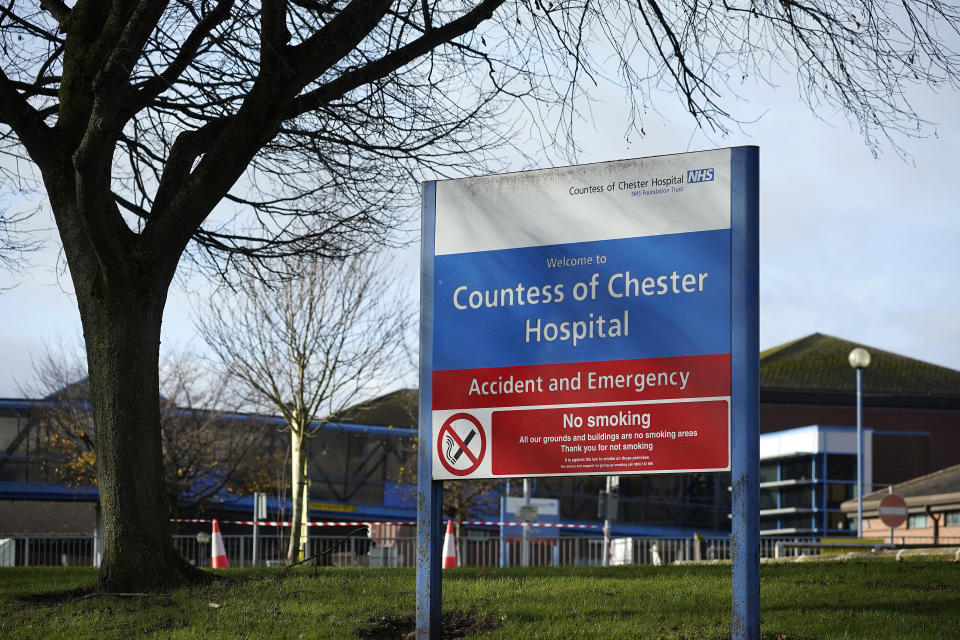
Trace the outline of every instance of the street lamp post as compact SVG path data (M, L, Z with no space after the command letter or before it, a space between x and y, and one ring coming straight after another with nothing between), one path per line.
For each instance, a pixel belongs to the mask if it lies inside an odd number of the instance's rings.
M857 500L857 538L863 538L863 521L862 506L863 484L862 417L862 370L870 365L870 353L862 347L857 347L850 352L848 359L850 364L856 371L856 397L857 429L856 433L857 445L857 480L856 484Z

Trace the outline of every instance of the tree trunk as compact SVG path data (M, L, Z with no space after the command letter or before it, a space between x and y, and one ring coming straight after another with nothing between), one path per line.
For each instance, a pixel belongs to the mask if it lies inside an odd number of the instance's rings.
M291 532L287 555L287 564L293 564L299 560L299 555L301 539L301 523L303 519L303 508L305 500L307 461L307 453L304 447L305 443L304 428L299 428L295 425L291 425L291 500L292 504L291 525Z
M158 369L161 318L167 290L134 286L130 278L118 277L123 286L106 279L76 287L85 339L97 445L97 478L103 519L105 548L99 575L99 588L112 592L135 592L165 589L203 575L184 561L172 545L169 500L163 484Z

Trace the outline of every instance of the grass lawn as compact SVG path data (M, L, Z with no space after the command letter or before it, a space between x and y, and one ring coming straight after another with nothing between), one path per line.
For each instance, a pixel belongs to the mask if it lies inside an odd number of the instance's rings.
M92 594L96 571L82 568L0 569L0 639L133 638L300 638L379 639L411 637L415 574L409 569L324 569L283 573L278 570L232 570L224 581L162 595L119 597ZM707 640L730 638L730 566L711 565L654 567L642 566L601 569L460 569L444 571L443 592L445 623L455 637L502 639L636 639ZM890 639L960 639L960 564L928 559L899 562L884 560L766 564L762 567L761 635L765 640Z

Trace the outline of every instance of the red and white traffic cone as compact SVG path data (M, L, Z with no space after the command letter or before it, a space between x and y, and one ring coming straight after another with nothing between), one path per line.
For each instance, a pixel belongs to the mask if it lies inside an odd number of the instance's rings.
M222 537L217 520L213 518L212 525L211 550L211 568L229 568L229 566Z
M448 520L444 541L442 554L443 558L442 569L453 568L457 567L457 561L455 553L455 537L452 520Z

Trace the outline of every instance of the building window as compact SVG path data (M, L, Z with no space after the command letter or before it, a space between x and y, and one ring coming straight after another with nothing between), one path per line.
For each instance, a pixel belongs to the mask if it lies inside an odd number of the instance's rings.
M788 487L781 490L781 501L780 508L794 508L809 509L813 507L813 499L812 492L809 486L802 486L798 487Z
M774 509L778 508L777 495L777 489L760 489L759 499L760 501L760 509Z
M856 456L847 454L828 454L827 459L827 478L830 480L855 481L856 475Z
M793 515L782 516L780 519L780 527L784 529L790 529L807 530L815 528L811 515L797 514Z
M775 482L779 480L778 467L777 463L761 462L759 470L759 480L761 483L766 482Z
M848 520L844 514L839 512L829 512L827 518L828 521L827 526L829 530L845 530L849 528L848 524Z
M924 513L918 513L916 514L909 514L908 519L908 529L914 529L929 528L930 524L928 515Z
M848 484L831 483L827 485L827 507L833 509L839 508L841 503L854 497L854 485Z
M960 526L960 509L955 511L950 511L946 512L945 517L945 526Z
M812 478L813 459L808 457L800 459L782 463L781 468L781 480L808 480Z

